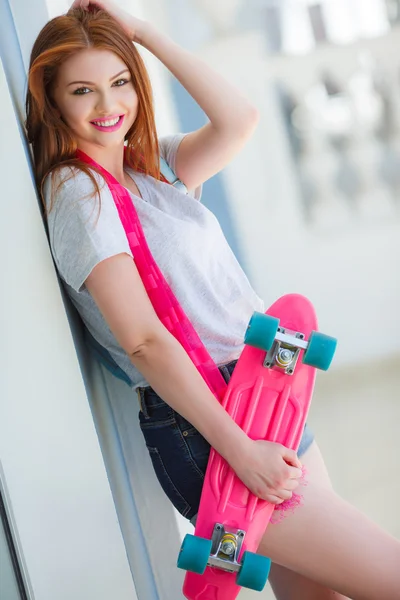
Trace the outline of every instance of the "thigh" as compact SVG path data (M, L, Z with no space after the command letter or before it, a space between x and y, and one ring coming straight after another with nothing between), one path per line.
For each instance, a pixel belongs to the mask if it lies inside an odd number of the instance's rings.
M301 459L308 472L306 479L309 483L299 490L303 496L301 506L278 523L269 525L258 550L271 558L273 562L319 584L322 588L314 598L335 598L323 589L333 589L348 597L360 600L400 600L400 542L394 539L348 503L335 494L331 487L327 473L315 441ZM302 596L292 595L290 599ZM280 573L277 568L277 580Z
M346 600L345 597L310 579L290 569L276 563L272 563L269 580L275 596L277 600ZM306 452L301 458L303 465L306 460L307 466L307 473L306 480L315 482L328 489L332 489L331 481L317 444L314 442L308 447Z
M273 562L269 577L270 584L275 596L276 600L350 600L349 598L322 585L292 570L277 564Z

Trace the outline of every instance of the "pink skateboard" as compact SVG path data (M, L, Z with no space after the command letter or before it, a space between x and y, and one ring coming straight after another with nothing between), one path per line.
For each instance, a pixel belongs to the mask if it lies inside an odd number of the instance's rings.
M312 304L303 296L293 294L284 296L274 303L265 314L255 313L250 321L245 338L246 345L240 357L228 386L223 402L225 408L251 439L262 439L277 442L294 450L298 450L312 396L317 368L327 370L336 349L336 339L317 332L317 318ZM183 588L184 596L190 600L233 600L244 586L261 592L267 580L270 566L270 559L256 553L261 538L270 520L275 506L254 496L244 485L222 457L213 448L210 454L194 535L187 535L183 542L178 560L178 567L187 570Z

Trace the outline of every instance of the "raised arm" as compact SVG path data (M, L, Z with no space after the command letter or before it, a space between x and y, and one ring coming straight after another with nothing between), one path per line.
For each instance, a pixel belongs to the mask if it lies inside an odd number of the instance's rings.
M198 57L181 47L150 23L137 18L120 8L117 3L106 0L75 0L70 8L88 9L95 7L104 9L118 21L132 41L140 44L158 58L179 81L198 104L209 119L209 123L185 137L178 149L175 168L176 174L185 184L188 189L192 190L218 172L233 159L253 133L259 118L258 110L240 91Z
M259 119L258 110L239 90L199 58L181 47L149 23L144 23L140 35L140 43L159 59L179 81L203 110L210 122L197 130L188 134L183 140L177 152L175 170L178 177L184 182L188 189L194 189L219 171L233 159L253 133Z

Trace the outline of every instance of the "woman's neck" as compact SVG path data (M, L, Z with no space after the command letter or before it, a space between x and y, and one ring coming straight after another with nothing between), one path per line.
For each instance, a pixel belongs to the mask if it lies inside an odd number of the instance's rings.
M126 175L124 171L124 145L111 148L105 148L91 144L79 143L78 148L89 156L97 163L111 174L118 182L123 183L126 179Z

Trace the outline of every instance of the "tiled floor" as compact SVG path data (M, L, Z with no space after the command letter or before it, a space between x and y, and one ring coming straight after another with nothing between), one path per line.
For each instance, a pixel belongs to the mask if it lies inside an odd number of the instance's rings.
M372 365L362 369L350 369L319 374L309 421L315 433L336 489L339 493L387 530L400 539L400 516L398 508L400 493L399 465L400 445L400 356L384 364ZM242 600L271 600L275 597L269 587L263 594L243 590L238 597Z

